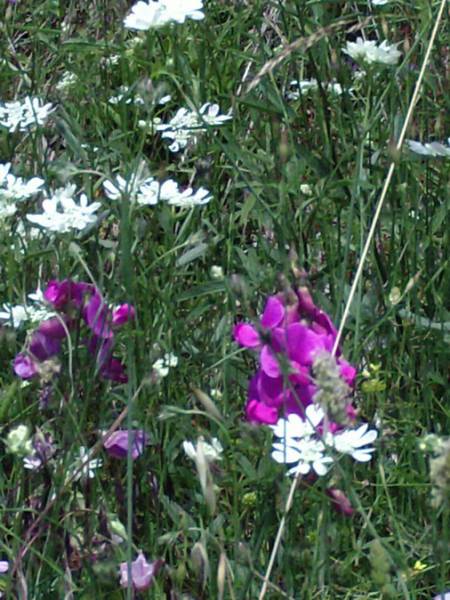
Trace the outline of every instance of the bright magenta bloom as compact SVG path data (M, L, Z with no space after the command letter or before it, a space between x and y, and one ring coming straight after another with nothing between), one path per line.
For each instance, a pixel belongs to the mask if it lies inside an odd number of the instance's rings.
M303 416L305 407L312 403L316 389L312 375L312 367L315 359L320 353L327 352L331 353L337 334L336 330L329 316L315 305L307 289L302 287L299 291L269 296L258 326L247 323L238 323L234 329L234 338L237 343L256 352L259 364L256 374L250 379L246 414L249 421L275 425L281 413L285 415L293 413ZM351 388L355 384L356 369L340 357L340 350L337 351L337 361L340 367L341 376Z

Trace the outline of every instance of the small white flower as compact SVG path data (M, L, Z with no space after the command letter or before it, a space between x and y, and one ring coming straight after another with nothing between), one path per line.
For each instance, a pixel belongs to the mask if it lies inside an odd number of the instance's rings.
M96 211L100 208L101 204L97 202L88 205L88 200L86 194L81 194L79 204L77 204L73 198L76 192L75 186L69 184L64 188L60 188L56 190L51 198L46 198L42 203L43 213L39 214L28 214L27 219L31 222L44 228L52 232L61 233L66 233L72 230L82 231L87 227L97 221Z
M152 367L154 373L158 379L162 379L168 375L170 368L176 367L178 364L178 357L172 353L166 353L163 358L156 360Z
M221 115L219 105L208 103L202 105L199 111L191 111L186 108L180 108L172 119L167 123L155 122L155 129L161 132L161 138L172 140L172 142L169 146L169 150L173 152L177 152L186 148L188 144L195 144L198 139L198 135L206 131L208 127L219 126L232 118L232 115Z
M223 279L224 275L223 269L221 266L217 265L213 265L210 270L210 272L212 279L214 279L218 280Z
M203 0L150 0L146 2L140 0L132 7L131 12L124 20L124 26L129 29L146 31L152 28L159 28L171 22L184 23L186 19L200 20L204 18L203 7Z
M7 451L18 456L25 456L33 452L32 442L30 438L30 434L29 429L26 425L20 425L15 428L11 430L8 434L6 438L6 443Z
M35 125L43 125L47 119L49 115L55 108L51 103L43 104L41 100L35 97L28 97L21 101L7 102L0 105L0 126L6 127L11 133L17 130L24 131Z
M183 441L183 447L184 451L189 458L195 461L197 460L198 452L198 448L199 444L201 444L204 457L208 463L211 463L218 460L222 459L223 448L218 439L213 437L210 444L204 441L203 437L200 437L195 445L189 441Z
M79 470L88 457L90 452L85 446L81 446L79 450L79 455L69 470L69 477L76 473L78 471L77 475L75 476L75 480L86 479L93 479L95 476L95 470L102 466L102 459L93 459L88 461L80 471Z
M109 98L108 101L110 104L117 105L122 102L126 104L143 105L145 104L144 100L139 94L135 94L132 92L130 92L130 88L127 86L120 86L118 94Z
M277 424L271 427L275 436L288 441L311 437L316 434L316 427L320 424L324 417L324 412L318 405L312 404L305 409L305 419L302 419L299 415L292 413L288 415L286 419L282 418L278 420Z
M300 96L300 92L303 95L307 94L310 91L316 91L320 88L316 79L311 79L309 80L299 80L301 81L293 80L290 82L290 86L293 87L299 88L299 92L296 90L292 90L286 93L287 99L292 100L297 100ZM328 83L323 83L322 86L325 91L338 95L342 95L343 91L341 84L334 82L330 82Z
M366 446L374 442L378 435L376 430L368 430L368 424L363 424L356 429L347 429L334 434L328 433L325 438L326 444L334 448L337 452L350 455L355 460L359 462L367 462L372 459L372 454L376 448Z
M44 180L38 177L34 177L25 182L22 178L14 176L10 171L11 163L0 164L0 219L6 218L15 214L17 210L17 203L27 199L39 192L44 184Z
M432 142L423 144L417 141L410 140L406 140L409 150L417 154L424 156L429 156L434 157L438 156L445 157L450 157L450 138L447 139L448 145L443 144L438 142Z
M303 194L307 196L311 196L313 193L313 191L310 185L308 184L301 184L300 187L300 192Z
M3 311L0 312L0 320L5 320L7 324L11 324L15 328L20 328L20 327L24 321L28 320L28 315L27 311L25 307L21 305L11 306L4 304L3 307Z
M377 45L376 41L368 40L367 41L360 37L358 37L356 42L347 42L346 48L342 51L356 61L361 61L370 64L378 63L390 65L396 65L402 53L397 48L397 44L389 45L385 40L379 45Z
M78 77L75 73L67 71L63 75L60 80L55 86L57 91L62 92L66 92L78 82Z

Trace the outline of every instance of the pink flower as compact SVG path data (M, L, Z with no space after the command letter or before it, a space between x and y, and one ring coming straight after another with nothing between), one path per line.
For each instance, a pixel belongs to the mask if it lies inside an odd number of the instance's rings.
M2 574L6 573L9 569L9 565L8 561L0 561L0 573Z
M23 353L18 353L15 358L13 365L13 369L16 375L22 379L26 380L32 378L37 375L38 371L37 366L34 360L29 356Z
M343 491L336 488L330 488L326 490L327 495L330 497L333 508L338 512L346 516L352 516L354 512L353 508L350 501L344 493Z
M143 430L118 430L111 435L104 443L104 447L110 455L116 458L122 459L127 457L129 439L131 439L132 446L131 453L133 460L137 459L143 452L148 439L147 436Z
M143 591L149 588L152 584L155 577L164 563L161 559L148 563L143 553L139 552L137 559L131 563L131 583L133 588L137 591ZM128 566L126 562L120 563L120 585L126 589L128 586Z

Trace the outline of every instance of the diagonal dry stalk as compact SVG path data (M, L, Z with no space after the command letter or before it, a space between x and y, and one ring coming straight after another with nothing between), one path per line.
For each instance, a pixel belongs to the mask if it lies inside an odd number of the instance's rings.
M332 351L333 356L336 353L355 293L361 277L366 258L370 249L389 186L392 179L396 164L394 158L390 164L376 208L361 256L357 268L346 304ZM430 57L438 30L441 23L447 0L441 0L437 15L417 81L410 101L405 119L395 149L395 157L399 156L413 112L419 96L424 76ZM290 488L283 515L279 525L277 533L258 600L263 600L269 586L269 581L284 530L287 515L292 505L295 491L300 477L299 471L294 478Z
M278 55L264 64L264 65L246 88L245 93L248 93L258 85L264 76L270 73L280 64L296 50L301 50L306 51L314 45L320 40L345 26L349 24L349 19L342 19L333 24L318 30L309 36L300 38L287 45L280 51ZM350 27L346 33L351 33L359 30L365 27L371 21L369 17Z

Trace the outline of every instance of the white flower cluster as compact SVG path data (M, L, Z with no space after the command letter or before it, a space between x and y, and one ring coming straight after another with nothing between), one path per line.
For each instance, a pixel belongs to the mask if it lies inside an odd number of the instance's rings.
M346 48L342 51L356 61L361 61L368 64L381 64L394 65L398 63L401 53L397 48L398 43L390 45L385 41L378 45L377 45L376 41L368 40L358 37L356 42L347 42Z
M81 194L78 205L73 198L76 194L76 185L70 184L63 188L58 188L54 193L52 197L44 199L42 203L43 213L37 214L28 214L27 219L32 223L50 231L56 233L66 233L72 230L82 231L90 225L96 222L97 218L95 212L102 206L98 201L88 205L88 200L85 194Z
M297 100L301 95L305 95L310 91L317 91L319 87L317 80L313 78L308 80L292 80L289 85L293 88L297 88L301 91L297 91L297 89L292 90L286 93L287 99L292 100ZM342 86L338 83L334 82L323 84L324 90L332 94L341 95L343 92Z
M277 462L292 465L288 471L289 476L299 474L306 475L312 470L319 476L325 475L335 460L333 453L348 454L355 460L359 462L366 462L370 460L375 449L366 445L373 443L379 433L375 430L368 430L368 424L363 424L356 429L345 429L333 434L329 432L322 438L317 432L317 428L324 418L324 412L319 406L310 405L305 409L306 420L302 419L299 415L291 414L285 419L281 418L272 428L275 437L280 439L273 444L272 458Z
M152 28L160 28L171 22L178 23L184 23L186 19L200 20L204 18L203 7L203 0L149 0L146 2L140 0L131 8L131 12L124 20L124 26L129 29L146 31Z
M182 191L174 180L170 179L160 183L151 176L141 181L136 176L129 181L120 176L117 176L114 183L110 181L105 181L103 185L106 195L113 200L118 200L125 194L129 195L130 200L142 206L156 205L160 201L164 201L173 206L183 208L189 208L208 203L212 197L206 188L200 188L195 191L190 187Z
M172 353L166 353L163 357L155 361L152 367L153 372L156 376L158 380L168 376L170 368L176 367L178 364L178 357Z
M450 157L450 138L447 139L447 146L439 142L421 143L417 141L410 140L406 140L409 150L417 154L424 156L429 156L434 157L438 156L445 157Z
M219 126L232 118L232 115L221 115L219 105L207 102L201 106L198 112L194 110L190 110L186 108L180 108L172 119L167 123L162 123L157 118L153 122L154 128L158 131L162 132L162 138L171 140L172 142L169 146L169 150L173 152L177 152L186 148L190 144L195 144L198 138L198 134L205 132L208 127ZM140 121L138 125L145 127L148 125L146 121Z
M144 105L145 103L143 98L138 94L133 93L128 86L120 86L118 94L109 98L108 101L110 104L117 105L121 103L139 105Z
M17 207L16 202L25 200L40 191L44 183L42 178L34 177L27 181L10 173L11 163L0 164L0 220L15 214Z
M42 292L39 288L33 293L27 295L28 299L33 303L26 305L15 305L3 304L3 309L0 313L0 320L5 321L5 324L10 325L15 328L20 328L24 322L39 323L44 320L54 316L54 312L50 310L43 296Z
M39 98L26 96L23 101L16 101L0 104L0 126L6 127L11 133L17 130L24 131L36 125L43 125L51 112L56 109L51 103L43 104Z

